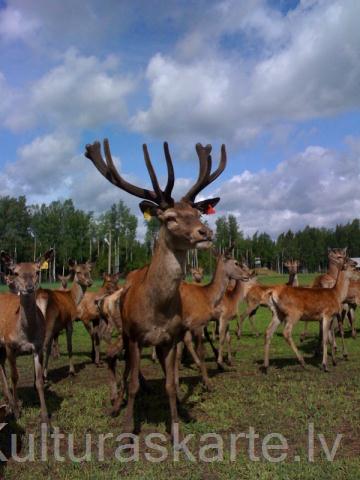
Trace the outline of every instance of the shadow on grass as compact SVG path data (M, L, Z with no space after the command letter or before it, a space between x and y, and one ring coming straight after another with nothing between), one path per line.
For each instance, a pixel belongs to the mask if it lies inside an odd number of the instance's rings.
M68 365L64 365L60 367L56 368L51 368L51 363L50 366L48 374L48 378L50 385L55 384L67 378L73 378L69 374L69 367ZM92 363L92 362L87 360L79 363L74 363L75 372L76 374L80 372L82 370L88 365Z
M18 388L19 397L22 402L22 410L25 407L34 407L39 408L40 413L40 406L38 394L36 390L33 386L22 386ZM49 388L45 390L45 399L49 412L50 418L53 412L58 411L61 405L63 398Z

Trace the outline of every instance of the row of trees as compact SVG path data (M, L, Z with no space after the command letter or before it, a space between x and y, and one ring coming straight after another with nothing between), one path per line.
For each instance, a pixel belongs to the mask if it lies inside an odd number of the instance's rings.
M126 272L143 265L150 260L159 225L155 218L146 223L146 234L143 242L139 242L136 237L138 222L137 218L122 201L114 205L100 216L76 208L71 199L39 205L27 205L26 198L22 196L17 198L7 197L0 197L0 248L9 252L19 261L36 258L51 246L55 248L55 260L52 273L64 271L70 257L82 261L89 259L96 260L97 273L108 270ZM325 270L327 263L327 248L334 246L348 246L351 256L360 256L360 220L356 219L345 225L339 225L334 229L308 227L298 232L289 231L281 234L275 241L266 233L256 233L251 237L245 237L233 215L219 217L216 222L215 245L219 250L223 250L233 244L237 256L245 259L250 266L254 267L257 259L262 265L281 272L283 261L289 258L295 258L300 260L304 269L311 271ZM189 263L198 262L208 271L212 270L214 263L211 253L206 251L199 251L197 255L189 255Z

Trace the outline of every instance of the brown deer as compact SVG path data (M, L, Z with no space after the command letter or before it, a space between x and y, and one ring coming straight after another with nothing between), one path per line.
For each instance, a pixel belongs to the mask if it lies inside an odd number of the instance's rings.
M66 290L68 287L68 282L73 279L73 273L71 273L67 275L57 275L57 277L61 284L61 289Z
M336 366L334 337L331 329L333 320L341 313L342 307L342 303L347 297L350 279L353 274L355 264L350 259L345 261L338 274L335 285L331 288L321 288L317 287L311 288L301 287L295 288L285 285L276 286L271 288L268 293L268 297L269 305L272 311L272 320L266 331L265 339L264 368L266 372L269 366L269 352L271 339L276 329L282 321L284 328L283 334L286 341L290 345L301 365L305 368L305 363L292 338L292 333L293 327L301 320L322 322L322 334L323 351L322 366L324 371L328 371L327 360L327 346L329 339L331 343L331 351L333 364Z
M74 376L75 372L72 357L72 343L73 323L77 316L77 307L84 295L86 289L92 285L91 272L92 265L89 261L83 264L78 264L72 260L68 263L73 274L73 282L71 289L63 290L39 289L37 297L38 302L43 298L47 299L47 304L45 317L46 323L46 332L44 344L45 357L44 366L44 378L47 379L49 355L50 355L51 347L54 337L58 337L59 333L65 329L67 341L67 347L69 359L69 374Z
M244 263L242 267L244 271L248 276L247 281L240 280L236 280L232 286L227 289L220 305L220 313L218 319L214 319L219 325L219 350L214 352L217 358L218 367L222 370L225 369L223 357L224 346L226 341L227 347L227 361L228 365L232 364L231 344L230 321L238 317L239 304L244 298L249 288L248 284L252 285L255 280L256 275L254 271L250 271Z
M224 254L217 254L217 261L215 271L211 281L206 285L200 285L183 282L180 287L180 291L182 306L182 321L185 331L183 338L183 342L188 349L201 372L203 382L206 388L210 389L210 383L204 358L203 331L210 321L218 315L217 311L223 298L230 279L247 281L248 277L247 272L244 271L238 261L231 256L229 250ZM177 391L179 392L179 366L182 354L183 345L180 341L177 347L176 378ZM192 343L194 339L195 343L195 351Z
M328 262L329 260L328 271L324 274L320 275L315 278L310 288L332 288L335 284L338 274L340 268L342 268L344 261L347 257L347 247L343 248L328 248ZM308 332L308 322L305 321L304 330L300 336L300 341L304 341L307 336ZM319 337L321 337L321 331Z
M77 313L77 317L84 325L90 336L92 345L91 358L93 363L98 367L100 363L100 337L99 333L101 318L98 308L96 304L96 300L105 295L110 295L118 289L119 274L109 274L103 273L103 285L97 292L86 292L78 307Z
M3 385L4 396L9 406L9 410L17 417L19 416L19 407L17 395L17 385L19 377L16 364L16 358L19 353L32 352L34 360L35 384L40 401L41 413L41 422L50 424L44 395L43 372L43 351L45 336L45 321L42 311L37 305L37 291L39 284L39 275L42 262L51 260L54 250L49 250L37 262L19 263L14 263L10 256L2 251L1 258L11 272L12 280L15 289L18 294L6 293L0 295L0 372ZM9 388L5 368L6 358L10 366L12 384L12 392Z
M196 182L179 202L175 202L171 196L174 183L174 171L167 143L163 143L168 172L166 190L161 190L145 144L143 147L144 158L151 179L153 190L138 187L129 183L118 173L111 156L108 140L104 140L105 162L102 156L99 142L86 146L86 155L94 164L101 174L116 186L144 200L140 204L140 209L148 215L156 216L161 223L157 247L153 255L150 265L133 272L124 290L120 303L124 343L126 348L124 379L130 374L130 380L128 390L128 401L124 419L124 432L133 432L133 413L135 397L140 385L139 381L141 349L145 346L156 346L157 355L166 377L166 391L169 397L171 417L171 434L178 421L174 372L176 353L176 345L182 334L182 307L179 288L185 272L187 251L194 248L207 248L211 246L212 232L200 219L201 213L205 213L218 202L219 198L195 202L195 196L218 177L226 166L226 155L225 146L221 146L221 160L218 168L211 174L211 146L195 145L200 165L198 178ZM124 393L123 383L113 408L114 415L119 411Z
M237 324L237 336L240 340L242 332L242 326L245 319L249 316L250 325L258 338L259 334L254 323L253 318L260 306L268 307L267 294L270 286L266 285L261 285L257 282L255 276L250 283L246 286L245 299L247 306L246 310L239 316ZM291 286L298 286L298 282L297 273L299 265L298 261L291 260L284 263L284 264L289 270L289 279L286 285Z
M190 272L195 283L201 283L203 279L204 273L203 269L202 267L198 267L196 268L194 267L190 269Z

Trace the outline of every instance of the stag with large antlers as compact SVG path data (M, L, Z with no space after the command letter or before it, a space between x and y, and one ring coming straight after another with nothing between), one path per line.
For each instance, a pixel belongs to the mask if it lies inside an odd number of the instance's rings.
M10 411L18 418L19 412L17 393L18 373L16 363L16 358L19 353L32 352L34 360L35 384L41 405L41 421L50 424L45 401L43 378L43 351L45 336L45 320L42 310L46 308L46 303L41 310L37 304L37 291L39 283L39 276L41 264L45 261L49 261L54 251L49 249L38 262L20 263L16 264L5 252L1 252L1 258L11 272L13 286L18 295L11 293L1 294L0 299L0 374L2 379L4 395L8 403ZM12 384L12 392L9 388L5 368L6 358L10 366Z
M226 164L225 145L221 149L221 158L218 168L211 174L211 146L195 145L200 165L199 174L197 180L187 193L179 202L175 202L171 195L175 180L173 166L167 143L163 144L168 173L168 179L164 191L160 187L145 144L143 148L145 162L153 186L153 190L138 187L127 182L118 172L112 159L108 141L104 140L105 161L103 158L99 141L87 146L85 154L94 164L101 174L117 187L144 200L140 204L141 211L158 218L161 223L157 248L149 265L133 273L131 279L121 298L121 313L123 325L123 334L126 351L126 361L124 377L130 374L128 393L128 401L124 419L124 432L133 432L133 413L135 397L139 388L139 381L141 349L147 345L156 346L157 354L166 378L166 390L169 398L171 415L171 434L178 419L174 371L176 355L176 345L182 334L182 309L179 288L184 275L187 250L194 248L207 248L211 246L212 232L200 219L201 213L205 213L218 202L219 198L195 202L195 197L221 174ZM124 383L112 408L115 414L120 408L124 393Z

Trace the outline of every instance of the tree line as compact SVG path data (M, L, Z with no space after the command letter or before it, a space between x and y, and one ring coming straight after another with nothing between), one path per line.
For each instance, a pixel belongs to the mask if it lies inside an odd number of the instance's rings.
M72 200L54 201L49 204L28 205L25 196L15 197L0 197L0 249L8 252L18 261L28 261L36 258L50 247L55 249L55 258L47 273L50 279L57 272L66 271L69 259L80 261L90 259L96 262L96 275L103 271L121 272L126 273L147 263L151 256L159 226L156 218L145 223L146 233L142 243L137 239L138 219L122 201L112 205L107 211L99 215L76 208ZM297 232L290 230L280 234L275 241L266 232L257 232L250 237L244 235L234 215L220 216L216 221L215 236L215 245L220 252L233 245L236 256L245 260L250 267L261 266L282 272L283 261L290 258L299 259L304 270L312 272L327 269L327 247L347 246L352 257L360 257L360 220L356 219L344 225L337 225L334 229L312 227L308 226ZM208 251L200 251L196 253L189 253L188 264L200 263L208 273L212 271L215 262L212 253Z

